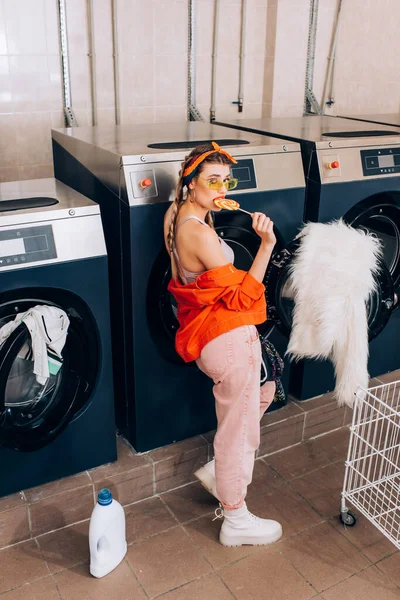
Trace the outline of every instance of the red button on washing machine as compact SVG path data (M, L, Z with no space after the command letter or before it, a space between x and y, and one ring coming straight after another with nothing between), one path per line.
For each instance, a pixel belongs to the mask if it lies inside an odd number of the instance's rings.
M143 188L144 188L148 187L152 185L152 182L150 178L146 178L140 182L140 186Z
M331 169L335 169L339 168L340 164L339 165L339 161L333 161L329 163L328 164L328 168Z

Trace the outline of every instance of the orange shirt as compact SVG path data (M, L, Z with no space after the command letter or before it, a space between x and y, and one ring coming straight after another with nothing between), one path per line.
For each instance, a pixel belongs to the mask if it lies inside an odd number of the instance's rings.
M178 353L185 362L196 360L207 343L221 334L243 325L255 325L265 322L266 316L265 286L246 271L239 270L230 264L203 272L193 283L184 285L177 280L172 279L167 288L175 297L178 307L178 320L180 325L176 335L175 346Z

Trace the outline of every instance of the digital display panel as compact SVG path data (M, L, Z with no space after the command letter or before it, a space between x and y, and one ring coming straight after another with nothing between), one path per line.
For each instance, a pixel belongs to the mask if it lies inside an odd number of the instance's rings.
M251 177L250 170L248 167L232 167L231 170L232 176L233 178L237 178L240 182L249 182L251 181Z
M23 238L18 238L20 239L16 239L4 240L0 241L0 256L6 257L25 253L25 248Z
M380 168L391 167L395 165L394 159L394 155L392 154L390 155L386 155L378 156L378 163Z

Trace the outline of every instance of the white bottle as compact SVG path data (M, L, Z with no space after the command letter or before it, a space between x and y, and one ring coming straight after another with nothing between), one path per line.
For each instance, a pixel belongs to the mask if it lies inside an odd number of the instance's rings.
M90 573L95 577L100 578L106 575L114 569L123 559L127 551L125 520L125 513L120 503L113 499L110 490L103 488L98 492L98 501L92 512L90 523L89 532L90 564Z

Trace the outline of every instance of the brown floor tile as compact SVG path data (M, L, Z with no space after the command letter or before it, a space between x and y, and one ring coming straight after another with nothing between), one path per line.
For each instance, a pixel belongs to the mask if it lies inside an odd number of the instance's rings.
M29 489L24 491L27 501L30 503L36 502L52 496L86 486L91 484L90 478L87 472L83 472L76 475L60 479L53 482Z
M306 440L341 427L343 425L345 414L345 407L339 407L335 401L308 411L305 416L305 421L303 435L303 439Z
M389 557L383 560L377 564L378 568L386 574L396 585L400 587L400 551L397 551L396 553Z
M83 565L54 575L62 600L145 600L146 596L136 579L125 559L116 569L103 578L98 579L90 575L88 565Z
M186 583L211 571L211 567L200 554L182 529L178 528L167 532L159 534L146 540L133 545L128 548L128 561L147 594L151 597L168 591L175 587Z
M153 450L148 453L148 457L154 462L157 462L181 455L186 452L188 452L208 445L207 440L202 436L196 436L191 438L172 444Z
M257 459L254 466L252 482L248 488L247 497L249 497L270 491L273 488L278 487L284 484L285 480L262 459Z
M333 517L340 513L341 492L342 492L345 467L339 463L335 463L317 470L304 476L291 481L290 485L303 497L324 517Z
M312 471L329 465L343 457L343 463L347 452L349 433L347 428L342 428L337 431L303 443L265 458L265 461L269 464L286 479L289 480L302 476Z
M159 498L152 498L138 503L125 507L126 525L126 536L128 544L138 541L171 528L179 525Z
M109 477L135 469L149 464L149 460L147 455L138 455L127 443L124 439L119 436L117 438L117 450L118 458L116 462L110 463L96 468L89 471L88 472L92 480L96 483Z
M332 525L358 549L373 563L374 563L394 553L396 549L394 545L371 523L362 515L360 515L355 511L358 519L356 525L352 527L345 527L340 521L338 516L334 518L330 521Z
M199 448L176 454L172 457L155 463L155 485L156 493L160 493L186 484L194 480L194 472L208 461L208 445L205 444Z
M280 409L270 412L265 413L261 421L261 426L268 425L279 422L285 420L290 417L301 415L304 411L301 406L301 403L297 404L297 403L289 399L288 404Z
M0 499L0 513L6 511L26 505L26 501L22 493L18 493L9 495Z
M338 583L370 565L369 561L342 536L332 527L327 523L323 523L284 541L279 545L279 549L294 567L320 592Z
M18 508L0 513L0 548L25 540L30 538L30 531L28 517L28 507L25 505Z
M0 594L6 591L22 585L26 583L30 583L38 579L45 577L49 574L46 564L35 541L31 540L0 551Z
M230 563L234 562L251 554L256 551L256 547L248 546L229 548L222 546L219 541L219 534L222 523L222 519L212 520L214 515L209 515L189 523L184 526L186 530L196 546L199 547L202 553L216 570Z
M315 439L316 447L318 452L326 454L328 457L330 462L340 461L344 464L347 457L350 434L349 427L343 427L335 431L330 432Z
M1 600L60 600L56 585L52 577L48 576L34 583L24 585L12 591L8 592L1 596Z
M185 585L162 596L162 600L233 600L234 597L220 580L216 574L209 574L197 580Z
M162 494L162 499L167 505L181 523L204 515L209 513L213 513L219 504L217 499L215 498L198 482L181 487L169 492Z
M395 371L377 376L375 379L376 379L381 383L391 383L400 380L400 369Z
M252 498L249 498L247 504L250 511L261 518L268 518L276 520L281 523L283 530L283 539L309 528L321 522L321 517L294 491L287 484L262 495L258 495Z
M102 478L98 478L95 484L96 495L100 489L105 487L109 488L114 498L120 502L123 506L135 502L151 497L154 493L153 474L153 465L148 463L146 465L135 468L129 471L120 472L113 475L110 473L106 476Z
M355 575L324 592L321 596L321 600L399 600L400 596L400 589L398 588L374 566L371 567Z
M302 441L305 413L302 413L286 420L266 425L261 427L260 438L260 446L256 456L264 456L281 450L299 443Z
M230 566L223 568L218 574L232 592L237 600L305 600L314 596L316 592L308 582L272 547L267 547L248 557Z
M94 506L93 489L93 485L91 484L80 489L79 497L72 500L69 494L60 494L45 499L39 502L32 504L29 508L31 520L32 535L36 536L89 518Z
M58 531L37 537L37 540L41 549L43 556L47 563L51 573L67 569L85 562L89 561L89 544L88 540L89 526L89 519L81 523L72 525Z

